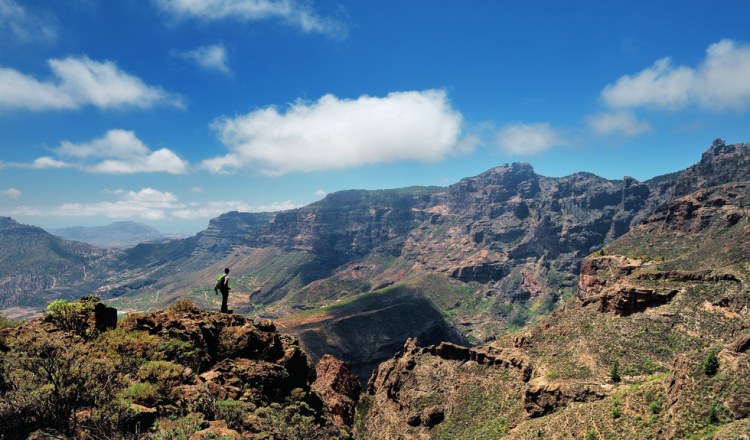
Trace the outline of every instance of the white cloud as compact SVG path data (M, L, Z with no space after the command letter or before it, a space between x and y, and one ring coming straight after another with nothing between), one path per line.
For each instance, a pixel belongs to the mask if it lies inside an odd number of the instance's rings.
M633 136L648 131L652 129L651 125L645 121L637 121L632 111L623 110L625 111L609 112L602 113L595 115L586 117L585 121L596 135L608 135L617 132L619 132L627 136Z
M54 150L58 156L70 158L83 159L83 162L72 163L46 156L38 158L32 163L0 163L0 169L8 167L44 169L49 168L63 168L70 167L90 172L110 174L129 174L145 172L164 172L172 174L184 174L188 172L189 162L179 158L172 150L164 148L153 152L140 140L136 137L133 131L114 129L107 132L104 136L87 143L76 144L66 141L61 142L61 146ZM95 159L94 161L85 159Z
M197 193L202 193L204 190L200 187L195 186L191 188L191 191Z
M177 203L177 199L171 192L162 192L149 188L145 188L138 192L130 191L121 193L120 200L115 202L83 203L67 203L54 207L33 207L23 206L9 210L10 215L49 216L95 216L99 215L114 218L140 217L145 219L156 220L166 218L165 209L179 209L185 206Z
M17 198L22 194L19 190L12 188L8 188L10 189L1 190L0 193L0 197L4 197L16 199Z
M46 156L35 159L37 160L30 164L17 164L21 167L26 167L39 169L50 168L63 168L70 167L74 166L74 165Z
M188 18L196 18L204 20L214 20L233 19L241 21L254 21L270 19L279 19L290 25L309 33L313 32L325 34L337 38L345 38L347 34L346 24L336 20L320 17L307 3L293 0L153 0L160 9L177 19Z
M172 174L183 174L187 172L188 163L180 158L170 150L165 148L153 152L139 139L135 135L133 131L114 129L107 132L103 137L95 139L89 143L75 144L64 140L56 151L59 155L80 158L109 158L95 164L82 166L86 171L111 174L127 174L143 172L164 172Z
M164 192L149 188L145 188L137 192L119 189L115 190L103 190L105 194L116 196L118 200L93 203L66 203L56 206L22 206L3 210L3 214L11 215L75 217L102 216L113 218L123 218L138 217L151 220L158 220L172 217L185 219L210 218L231 211L254 212L271 212L282 211L301 207L303 204L290 201L276 202L269 205L251 205L241 201L210 201L206 203L191 202L187 204L179 203L177 198L172 192ZM13 188L0 191L0 197L6 197L17 198L21 193Z
M205 46L201 46L194 50L185 52L177 52L176 55L182 58L194 61L201 67L207 70L217 70L226 74L230 74L231 72L228 65L228 56L225 47L221 44L215 44L217 45Z
M205 206L199 207L201 205L196 203L191 203L191 209L185 209L172 212L172 215L179 218L190 219L206 217L215 217L219 215L230 211L253 212L272 212L289 210L301 207L304 204L295 203L289 200L282 202L275 202L270 205L264 205L254 206L238 201L216 201L208 202Z
M111 61L98 62L84 57L70 57L63 59L49 59L48 63L57 80L53 82L41 82L36 79L9 68L0 68L0 110L22 109L39 111L53 109L76 109L86 105L93 105L102 108L140 107L147 108L157 105L173 105L179 107L185 107L181 97L164 91L161 87L147 85L139 78L122 71Z
M546 123L535 123L527 124L519 123L506 125L499 130L496 135L496 141L498 146L507 153L513 155L526 155L539 153L555 146L570 145L561 129L552 128L550 124Z
M55 42L57 34L54 18L48 14L37 13L33 13L22 7L14 0L0 0L0 31L10 34L14 37L5 41L29 42L36 41Z
M322 197L326 195L327 193L327 192L321 189L314 192L313 195Z
M437 162L452 154L468 151L474 146L460 141L462 115L451 107L444 90L428 90L426 91L394 92L383 98L363 96L355 100L340 99L332 95L325 95L315 102L298 100L282 114L274 106L231 118L223 117L215 120L210 126L218 132L218 137L231 151L225 156L204 160L202 166L215 174L243 167L252 167L267 175L276 176L296 171L306 172L357 167L365 164L388 163L403 161Z
M601 91L601 97L608 106L615 108L651 107L661 109L676 110L691 105L704 109L719 111L727 109L745 110L750 104L750 46L738 44L732 40L724 39L708 47L704 61L695 68L684 66L673 67L670 58L663 58L656 61L654 65L634 75L624 75L612 85L608 85Z

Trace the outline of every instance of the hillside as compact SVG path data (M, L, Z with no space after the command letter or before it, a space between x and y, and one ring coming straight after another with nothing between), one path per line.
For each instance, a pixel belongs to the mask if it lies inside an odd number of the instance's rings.
M748 432L750 407L750 285L750 259L747 236L750 232L750 181L703 189L671 201L637 228L583 260L577 295L554 313L518 333L503 336L488 345L467 348L445 343L422 348L415 339L372 374L356 423L358 438L415 438L456 439L490 438L529 439L535 438L656 439L687 438L738 439Z
M315 367L293 337L277 332L270 321L255 323L240 316L200 310L187 301L177 302L169 309L145 315L131 315L117 323L117 310L101 303L98 298L89 296L73 303L58 304L44 317L17 327L0 330L0 439L53 438L132 438L149 439L182 438L201 439L222 438L329 439L348 439L355 403L359 396L359 385L342 362L329 357Z
M0 308L19 307L15 312L19 316L30 315L36 310L46 307L48 298L73 300L94 289L99 285L93 280L97 271L94 267L108 252L83 243L64 240L50 234L38 227L20 224L8 217L0 217Z
M128 221L122 222L116 222L105 226L93 227L85 227L79 226L75 227L47 229L47 232L67 240L72 240L84 242L102 248L128 248L145 241L162 240L166 237L155 229L144 224Z

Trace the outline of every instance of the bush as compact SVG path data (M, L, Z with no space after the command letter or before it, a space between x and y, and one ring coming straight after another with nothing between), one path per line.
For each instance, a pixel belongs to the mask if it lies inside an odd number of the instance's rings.
M719 362L715 352L710 352L705 361L703 366L704 372L707 376L712 376L716 374L719 368Z
M137 404L138 404L150 407L160 400L160 391L157 385L149 383L138 383L122 391L121 395L125 398Z
M585 435L585 440L596 440L598 439L598 435L596 431L597 430L591 430L587 431Z
M48 306L47 316L50 321L62 330L69 331L79 336L86 338L92 336L94 329L93 321L90 316L93 309L91 305L81 302L77 302L69 303L65 300L61 299L53 302Z
M652 401L649 406L649 411L653 414L657 414L661 411L661 407L659 403L656 401Z
M191 299L187 298L183 298L176 301L170 306L170 310L174 312L185 312L199 310L194 304Z
M158 350L167 360L179 363L197 371L206 357L203 351L197 347L191 342L186 342L174 339L170 339L157 348Z
M244 407L242 402L231 399L222 400L216 401L216 411L215 418L218 420L224 420L231 429L238 430L241 428L243 421L247 415L247 412Z
M618 383L621 379L619 372L619 364L618 360L615 360L610 372L610 376L613 381Z
M119 357L125 366L132 367L139 365L156 355L159 338L144 331L129 330L123 327L119 327L102 333L94 343L98 347Z
M720 423L719 413L718 409L715 405L711 405L708 414L706 421L708 424L715 425Z
M9 318L0 313L0 329L10 328L14 328L19 326L23 324L25 322L22 320L15 320L11 318Z
M157 391L160 396L167 397L170 391L182 382L182 373L184 369L182 366L166 361L149 361L140 367L137 375L139 379L153 384L157 387Z
M11 347L12 351L5 357L4 368L10 389L3 397L3 410L9 407L11 412L0 414L2 428L7 432L14 432L24 425L38 428L49 427L68 433L74 432L83 420L80 410L92 408L86 425L102 426L110 424L118 412L111 407L119 405L117 394L123 387L121 365L101 352L79 344L72 344L41 332L24 337Z
M620 407L618 406L612 407L611 414L613 418L618 418L622 415L622 411Z

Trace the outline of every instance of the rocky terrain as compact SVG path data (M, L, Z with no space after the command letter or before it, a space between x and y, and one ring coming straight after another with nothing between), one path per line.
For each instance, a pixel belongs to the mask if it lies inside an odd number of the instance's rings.
M343 362L327 357L316 368L293 336L277 333L271 321L254 322L238 316L200 310L186 300L176 303L169 309L145 315L131 315L118 323L116 310L106 306L93 296L71 303L56 303L45 318L31 321L18 327L0 330L0 439L47 438L191 438L319 439L348 438L360 391L357 380Z
M505 335L487 345L470 348L449 344L421 347L417 340L408 340L403 349L373 373L360 404L355 425L358 438L452 438L538 438L655 439L692 438L738 439L747 434L750 409L750 257L748 253L750 183L731 183L700 190L669 202L635 229L583 260L577 295L551 315L517 333Z

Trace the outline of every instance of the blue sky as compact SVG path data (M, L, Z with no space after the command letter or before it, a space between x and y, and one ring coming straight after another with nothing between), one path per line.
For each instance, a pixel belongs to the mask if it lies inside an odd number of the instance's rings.
M530 162L538 173L557 177L585 170L611 179L629 175L642 180L691 166L718 136L730 143L750 141L750 35L746 23L750 10L748 2L535 2L183 0L59 0L0 0L0 214L43 227L102 225L121 220L141 221L165 232L202 230L220 212L284 209L304 205L336 190L449 184L507 162Z

